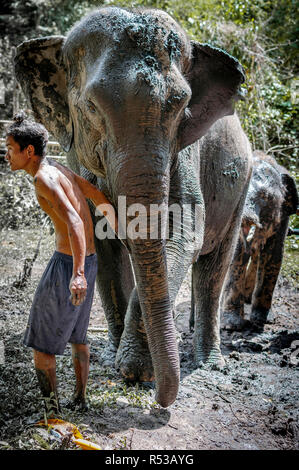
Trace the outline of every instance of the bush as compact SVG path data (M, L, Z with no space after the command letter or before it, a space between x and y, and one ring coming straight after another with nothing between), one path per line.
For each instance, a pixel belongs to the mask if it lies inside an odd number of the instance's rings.
M41 209L37 201L31 177L24 172L9 172L6 167L0 167L0 192L1 196L0 205L0 230L6 228L17 229L27 227L36 227L41 225L47 216Z

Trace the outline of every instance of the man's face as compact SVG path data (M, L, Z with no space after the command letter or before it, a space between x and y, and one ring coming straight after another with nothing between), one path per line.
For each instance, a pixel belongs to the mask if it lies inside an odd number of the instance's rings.
M25 169L24 168L28 162L28 153L27 148L26 148L21 151L20 149L20 145L16 142L12 136L7 136L6 141L7 152L5 156L5 159L9 162L11 170L13 171L21 169Z

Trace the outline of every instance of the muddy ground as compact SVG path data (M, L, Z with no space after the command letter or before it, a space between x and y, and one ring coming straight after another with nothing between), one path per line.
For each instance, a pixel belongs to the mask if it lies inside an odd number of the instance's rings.
M298 296L296 290L281 276L276 290L273 308L275 316L274 323L266 325L263 332L247 330L241 333L222 332L222 350L227 363L223 370L194 369L192 361L192 335L188 330L188 320L190 307L190 275L184 282L177 300L176 323L180 335L181 381L179 394L175 403L167 409L160 408L154 401L154 391L151 387L125 383L115 369L102 369L99 358L107 340L107 327L100 299L97 293L93 305L89 330L91 353L91 363L89 383L90 411L81 414L63 408L63 418L77 425L84 437L100 445L101 449L155 449L159 450L234 449L298 449L298 371L299 343L298 320ZM4 357L0 366L0 449L77 449L68 439L59 439L42 428L32 425L43 416L42 405L33 366L31 350L22 345L22 338L36 285L54 249L54 235L50 235L49 229L44 230L40 253L34 265L31 278L27 286L22 289L13 286L23 268L25 259L31 257L39 239L39 230L35 229L19 230L3 230L1 234L0 299L0 326ZM58 380L61 400L70 398L74 385L70 348L68 345L64 355L57 358Z

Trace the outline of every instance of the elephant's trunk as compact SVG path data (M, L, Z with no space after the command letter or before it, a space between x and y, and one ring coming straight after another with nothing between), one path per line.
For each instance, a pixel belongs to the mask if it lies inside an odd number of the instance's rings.
M179 358L174 325L170 303L168 287L165 248L161 241L154 241L132 248L132 258L138 289L139 298L141 307L155 374L157 391L156 392L156 400L161 406L166 407L173 403L177 395L179 383Z
M117 182L118 194L125 195L127 199L127 210L131 204L138 202L146 210L144 217L144 231L140 233L141 237L134 240L128 238L136 280L139 299L142 312L155 374L156 386L156 400L161 406L166 407L173 403L176 398L178 390L180 369L174 322L171 309L168 286L165 241L160 233L154 240L150 235L156 227L152 227L153 223L153 204L160 205L164 202L164 214L161 218L161 234L165 228L166 220L165 215L168 211L169 177L168 158L158 155L148 155L135 158L130 160L130 170L124 167L118 174ZM126 175L130 175L129 180Z

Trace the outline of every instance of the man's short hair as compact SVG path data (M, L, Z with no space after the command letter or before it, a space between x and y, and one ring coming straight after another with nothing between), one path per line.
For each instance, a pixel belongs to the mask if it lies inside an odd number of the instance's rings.
M24 150L28 145L33 145L35 150L35 154L43 158L46 154L46 148L48 140L48 133L45 127L41 124L26 119L25 120L26 116L24 112L19 112L13 119L14 122L6 128L6 135L13 137L16 142L20 145L20 151Z

